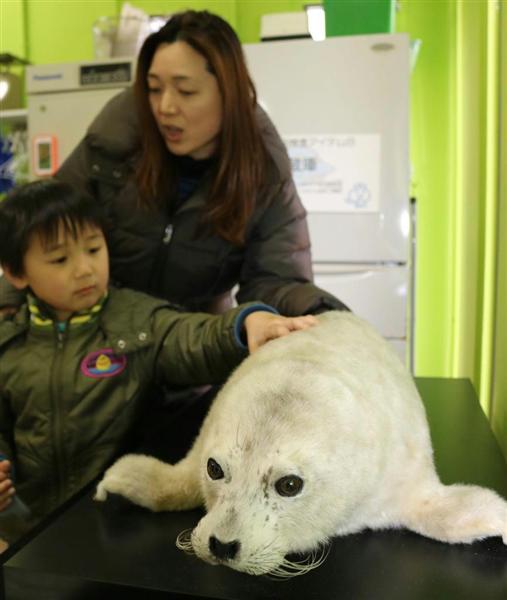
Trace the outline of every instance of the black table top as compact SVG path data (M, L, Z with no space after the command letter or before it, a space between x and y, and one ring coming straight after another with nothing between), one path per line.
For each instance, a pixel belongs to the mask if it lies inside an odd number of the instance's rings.
M6 600L97 600L169 598L177 599L208 598L227 600L286 599L322 600L343 598L405 600L460 599L503 600L507 599L507 549L497 537L470 545L450 545L437 542L406 531L367 532L334 539L327 561L319 568L303 576L284 581L246 575L221 566L211 566L175 548L175 539L179 532L196 524L202 513L198 511L154 514L137 507L92 502L93 488L89 487L54 515L30 538L3 555ZM418 378L416 382L425 403L433 440L437 470L444 483L465 482L490 487L507 498L507 465L468 380Z

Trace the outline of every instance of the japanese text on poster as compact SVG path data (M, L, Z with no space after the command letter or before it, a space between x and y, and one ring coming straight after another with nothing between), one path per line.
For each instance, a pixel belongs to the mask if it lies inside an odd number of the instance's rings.
M379 211L380 175L380 134L349 134L345 135L327 134L297 134L283 137L290 157L295 184L306 209L312 212L375 212Z

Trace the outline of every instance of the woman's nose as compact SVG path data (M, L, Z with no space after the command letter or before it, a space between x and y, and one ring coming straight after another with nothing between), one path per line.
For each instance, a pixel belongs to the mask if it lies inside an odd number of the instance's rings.
M160 105L160 111L165 114L173 114L177 112L178 108L175 96L176 95L167 89L162 95Z

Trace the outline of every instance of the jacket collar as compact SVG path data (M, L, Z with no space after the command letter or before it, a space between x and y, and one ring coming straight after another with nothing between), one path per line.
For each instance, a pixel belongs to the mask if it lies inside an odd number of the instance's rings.
M194 210L201 210L205 206L210 184L210 175L207 174L193 193L177 208L176 213L180 214L186 212Z
M88 309L74 313L66 322L56 322L53 309L31 294L27 294L27 304L30 315L31 326L38 328L54 328L56 325L60 331L64 331L68 328L74 328L90 322L96 319L106 302L108 297L107 290L104 295L95 305Z
M118 290L110 287L107 300L108 310L98 312L98 319L94 320L103 331L110 345L119 353L128 353L152 345L154 341L150 320L151 314L147 315L145 310L139 310L139 303L145 295L133 293L129 290ZM31 326L31 315L25 303L14 316L0 319L0 352L11 341L17 337L27 334ZM167 302L162 300L158 303L152 299L149 300L154 310L158 306L167 306ZM47 328L49 334L53 335L54 328ZM37 330L43 331L44 327Z

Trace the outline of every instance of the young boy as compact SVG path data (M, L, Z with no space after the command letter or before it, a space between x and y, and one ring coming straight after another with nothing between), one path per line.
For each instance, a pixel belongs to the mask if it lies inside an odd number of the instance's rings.
M109 287L108 253L102 229L102 218L96 203L78 194L64 183L48 180L29 184L16 190L0 204L0 261L5 277L19 289L28 289L27 302L16 315L0 320L0 537L7 537L9 519L3 518L15 508L22 513L22 499L30 507L32 525L105 469L120 451L141 412L150 388L155 383L194 385L222 382L247 353L241 337L245 334L250 352L270 339L315 324L314 317L283 318L268 306L253 303L241 306L219 316L175 311L166 302L134 291Z

